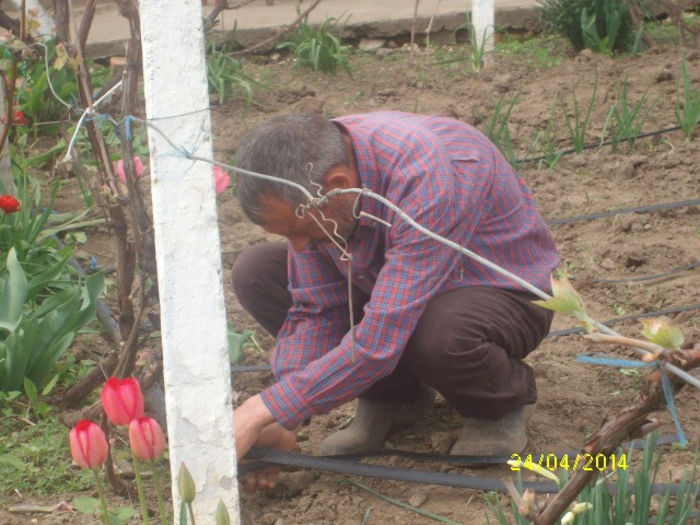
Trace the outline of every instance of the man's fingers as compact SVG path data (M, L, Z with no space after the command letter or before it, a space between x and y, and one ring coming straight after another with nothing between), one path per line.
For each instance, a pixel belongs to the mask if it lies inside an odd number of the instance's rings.
M251 472L244 477L242 481L243 490L247 493L252 493L258 490L267 490L272 489L276 486L279 473L281 469L277 468L267 469Z
M246 475L242 482L244 492L249 493L254 493L256 490L256 478L255 473L251 473Z

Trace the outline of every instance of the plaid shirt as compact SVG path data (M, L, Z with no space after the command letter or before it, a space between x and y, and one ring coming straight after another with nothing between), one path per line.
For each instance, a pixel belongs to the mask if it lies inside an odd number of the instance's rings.
M499 274L417 231L386 207L367 196L361 199L362 210L391 223L391 228L362 216L348 244L352 256L352 283L369 296L361 322L356 324L354 349L349 331L347 280L347 262L341 261L339 251L328 242L297 253L289 246L288 265L289 287L293 301L270 358L278 382L261 392L263 401L281 425L291 429L310 416L325 412L360 395L366 388L393 371L429 299L453 289L477 285L516 289L520 288ZM551 234L536 209L529 189L490 141L473 127L450 118L390 112L380 112L334 119L350 133L362 185L394 202L418 223L500 265L541 289L549 290L549 274L560 263Z

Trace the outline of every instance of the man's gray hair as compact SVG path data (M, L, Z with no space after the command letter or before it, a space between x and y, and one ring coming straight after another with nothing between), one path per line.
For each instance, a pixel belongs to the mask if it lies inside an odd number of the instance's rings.
M307 189L312 195L317 195L318 185L322 183L324 175L334 167L348 163L349 155L340 129L327 119L318 114L294 114L275 117L264 122L242 137L239 143L235 158L236 167L281 178L298 183ZM288 185L238 173L236 177L236 189L242 209L252 222L263 225L265 209L261 205L261 200L265 197L280 198L294 205L306 202L306 198L300 190Z

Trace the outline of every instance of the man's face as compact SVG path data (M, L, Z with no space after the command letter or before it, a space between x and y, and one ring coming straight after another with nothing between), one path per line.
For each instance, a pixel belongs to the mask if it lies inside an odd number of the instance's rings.
M351 196L340 196L334 198L320 210L308 210L302 218L297 217L295 213L296 206L285 200L275 197L264 197L263 202L267 211L264 214L264 222L262 226L267 232L284 236L289 240L295 251L302 251L308 247L325 242L332 242L309 214L313 213L316 218L330 234L337 233L336 240L338 236L347 241L355 228L356 221L353 215L352 210L355 198Z

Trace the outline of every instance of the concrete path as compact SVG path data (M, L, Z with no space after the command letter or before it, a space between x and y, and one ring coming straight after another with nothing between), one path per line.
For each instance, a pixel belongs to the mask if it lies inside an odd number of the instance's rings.
M347 20L346 31L352 36L360 37L387 38L408 33L412 24L415 2L411 0L323 0L309 15L310 23L321 23L331 17ZM258 0L239 9L224 11L215 30L227 34L236 27L238 41L247 47L273 34L278 27L291 23L297 17L295 0L274 0L274 5L267 5L264 0ZM88 39L87 53L91 56L117 56L125 54L125 42L128 36L128 23L118 14L114 2L106 1L98 6L94 23ZM431 34L454 30L457 26L466 23L472 0L420 0L416 32L423 35L432 17ZM532 28L536 24L538 15L536 0L495 0L496 5L495 22L496 27ZM306 0L302 5L302 10L312 2ZM211 11L210 5L204 8L205 14Z

